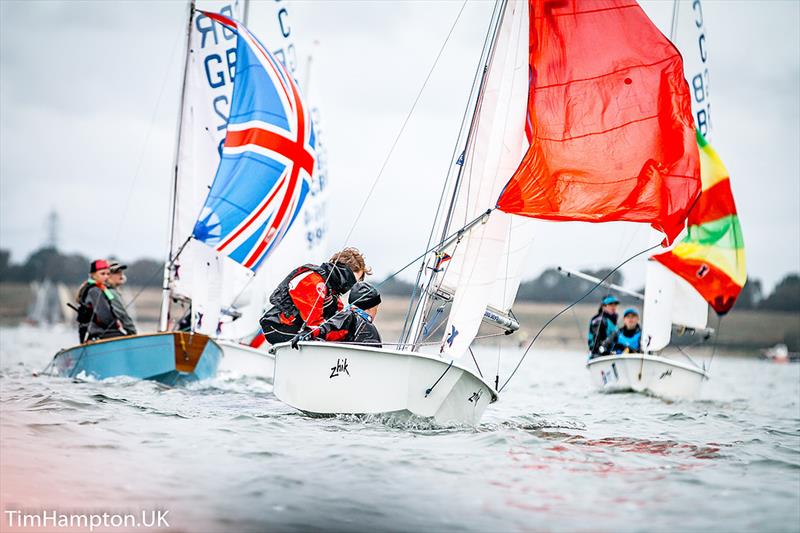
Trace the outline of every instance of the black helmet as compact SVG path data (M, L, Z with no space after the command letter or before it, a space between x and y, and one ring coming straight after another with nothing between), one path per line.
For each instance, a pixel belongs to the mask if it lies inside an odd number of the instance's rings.
M372 285L368 282L359 282L354 285L350 291L348 300L350 305L353 305L365 310L375 307L381 303L381 297L379 291Z

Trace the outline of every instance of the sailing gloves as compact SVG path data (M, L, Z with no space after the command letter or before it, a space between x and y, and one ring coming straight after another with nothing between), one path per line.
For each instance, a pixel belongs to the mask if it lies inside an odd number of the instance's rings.
M310 340L312 336L310 331L309 331L299 333L292 338L290 342L291 344L291 348L297 350L299 349L298 343L302 341L306 341Z

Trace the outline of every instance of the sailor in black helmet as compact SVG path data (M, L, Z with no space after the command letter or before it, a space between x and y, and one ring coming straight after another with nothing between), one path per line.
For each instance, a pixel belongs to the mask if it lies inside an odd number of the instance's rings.
M299 341L308 340L323 340L331 342L348 342L369 345L375 347L381 347L382 343L380 335L373 322L381 302L380 294L374 286L367 282L359 282L354 285L350 291L348 300L349 306L324 322L319 328L296 336L292 340L292 347L296 349Z

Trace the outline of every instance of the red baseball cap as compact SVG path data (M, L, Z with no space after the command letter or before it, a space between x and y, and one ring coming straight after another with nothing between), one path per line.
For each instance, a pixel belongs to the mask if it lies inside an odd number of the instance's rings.
M93 273L103 269L107 269L110 268L109 263L105 260L100 259L91 262L90 267L90 273Z

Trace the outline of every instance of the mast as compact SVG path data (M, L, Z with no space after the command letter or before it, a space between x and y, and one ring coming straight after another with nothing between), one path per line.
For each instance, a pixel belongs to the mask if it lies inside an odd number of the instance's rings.
M461 177L466 161L467 155L471 147L471 141L477 126L477 118L482 102L490 65L494 56L497 38L500 32L508 0L496 0L493 14L496 14L496 19L489 30L491 37L482 70L480 82L465 141L464 148L459 158L463 155L464 159L458 171L450 200L441 229L440 241L447 237L453 213L457 200L461 182ZM400 341L405 344L410 340L413 349L416 345L424 320L425 308L430 297L430 288L438 272L432 271L429 276L421 292L419 301L416 306L415 315L409 328ZM437 221L434 220L434 232Z
M243 0L243 10L242 23L246 26L248 26L249 20L249 16L250 0Z
M680 0L673 0L673 6L671 23L669 39L674 45L674 40L677 30L678 16Z
M175 224L178 178L178 167L184 103L186 94L187 76L191 46L191 31L193 16L195 9L195 0L190 0L188 6L188 13L186 31L186 38L185 59L181 87L181 94L177 122L172 181L170 192L170 207L168 241L164 267L162 289L162 299L158 331L166 331L168 326L170 295L169 285L171 276L170 272L174 259L173 252L175 233Z

